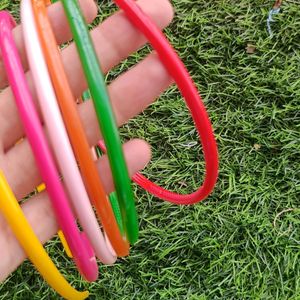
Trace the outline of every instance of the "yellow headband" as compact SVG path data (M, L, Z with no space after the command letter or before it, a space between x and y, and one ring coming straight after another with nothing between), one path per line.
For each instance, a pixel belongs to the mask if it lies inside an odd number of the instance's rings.
M0 212L2 213L28 257L51 287L57 291L61 296L67 299L83 299L87 298L89 294L87 291L83 292L80 292L71 287L69 284L57 269L39 241L30 225L26 219L19 204L10 188L2 171L0 169Z

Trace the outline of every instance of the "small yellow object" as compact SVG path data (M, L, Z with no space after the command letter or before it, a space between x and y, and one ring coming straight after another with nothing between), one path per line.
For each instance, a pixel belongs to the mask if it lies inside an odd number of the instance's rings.
M20 206L9 186L4 175L0 169L0 212L2 213L28 257L43 277L53 289L57 291L60 295L66 299L83 299L87 298L89 294L87 291L83 292L80 292L71 287L55 266L43 247L24 215Z
M62 231L60 229L58 232L58 235L65 250L67 255L69 258L73 258L73 256L69 247L66 240L64 235Z
M39 185L36 189L38 193L39 193L43 192L46 188L45 184L43 183Z

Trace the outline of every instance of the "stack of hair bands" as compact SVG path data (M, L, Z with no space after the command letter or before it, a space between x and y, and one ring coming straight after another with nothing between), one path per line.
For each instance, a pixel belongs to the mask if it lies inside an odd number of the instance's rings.
M29 88L13 36L14 20L8 12L0 11L0 50L7 75L25 131L51 202L61 231L60 236L80 272L87 281L95 281L98 277L97 257L103 264L113 264L117 258L128 255L130 246L138 240L138 221L131 184L114 115L104 80L90 35L78 4L77 0L61 0L69 23L82 65L96 113L103 140L99 144L100 148L107 153L114 181L115 193L107 195L102 185L92 152L78 114L75 100L64 69L60 53L47 13L48 0L21 0L21 14L22 28L29 65L34 82L45 126L49 133L49 144L47 139ZM211 192L216 182L218 173L218 158L217 147L210 121L198 92L184 65L163 34L133 0L115 0L116 4L123 10L128 18L145 36L159 55L162 62L177 84L189 108L202 144L206 165L204 184L195 192L189 195L181 195L165 190L138 173L133 177L133 181L152 194L167 201L178 204L194 204L206 198ZM0 209L29 258L47 282L63 297L69 299L85 299L89 292L79 292L72 288L55 267L27 221L3 174L0 170ZM65 188L60 179L61 174L64 179ZM83 231L77 227L77 218ZM56 167L56 159L62 174ZM74 209L74 213L69 205L70 201Z

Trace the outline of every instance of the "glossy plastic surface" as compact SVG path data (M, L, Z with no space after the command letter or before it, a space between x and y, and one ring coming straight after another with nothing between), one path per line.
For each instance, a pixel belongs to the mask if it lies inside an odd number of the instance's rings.
M67 299L84 299L88 297L89 293L87 292L80 292L71 287L69 284L57 269L43 247L27 220L18 202L10 188L2 171L0 171L0 210L19 242L27 256L50 286L58 292L63 297Z
M177 54L161 31L152 21L140 8L135 1L131 0L113 0L124 12L133 25L142 32L159 55L162 62L170 74L174 79L185 100L190 111L200 137L206 163L206 172L203 184L196 192L188 195L182 195L166 190L155 184L140 174L136 174L133 178L134 181L147 191L159 198L177 204L194 204L206 198L212 191L216 183L218 175L218 153L217 146L210 121L204 105L200 96L187 70Z
M55 164L42 129L27 87L16 81L13 86L19 94L19 98L23 100L21 114L28 138L32 144L32 148L39 166L42 177L53 204L60 227L64 234L78 268L85 278L90 281L96 280L98 276L98 268L95 256L92 248L85 235L79 231L75 219L71 210L64 190L59 180L59 175L55 167ZM81 179L71 147L61 118L59 109L39 40L37 29L35 24L31 0L23 0L21 3L21 11L22 29L28 60L40 103L43 116L47 127L54 151L59 162L67 185L70 189L70 180L78 185L72 191L73 195L80 196L76 194ZM79 180L76 174L77 171L79 175ZM27 98L23 97L27 94Z
M72 146L89 194L97 210L102 223L107 230L107 234L110 238L110 240L118 254L125 255L128 253L128 245L123 239L120 233L111 207L101 182L99 174L92 156L91 150L89 145L77 110L77 106L66 75L57 44L48 16L46 6L44 0L33 0L32 4L38 31L50 74L64 121ZM92 245L98 258L105 264L113 264L116 260L116 256L113 256L108 248L94 212L87 195L84 197L77 198L73 203L81 225Z
M100 65L86 24L79 7L77 0L61 0L69 22L78 51L94 105L99 124L105 143L112 173L115 187L119 203L124 224L123 225L128 239L131 244L135 243L138 238L138 223L131 185L127 168L115 119L110 102L103 76L100 69Z

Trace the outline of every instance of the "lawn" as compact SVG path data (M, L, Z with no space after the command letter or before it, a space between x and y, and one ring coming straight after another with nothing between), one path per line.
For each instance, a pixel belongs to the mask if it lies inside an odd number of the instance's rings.
M207 200L194 206L180 207L166 203L149 195L134 185L140 221L140 239L132 249L130 256L109 267L100 266L101 277L96 283L89 284L82 281L73 264L65 255L58 240L50 241L46 247L59 268L74 286L81 289L89 289L92 299L185 299L194 300L217 299L300 299L300 122L300 4L297 0L284 1L281 12L273 25L274 36L270 39L266 27L266 19L274 0L172 0L176 10L175 22L165 31L186 64L200 90L212 120L219 147L220 161L220 171L218 183L214 192ZM201 146L197 141L197 135L187 109L176 87L172 87L141 115L122 128L121 132L124 139L139 137L146 139L152 146L153 156L151 163L143 173L162 185L181 193L193 191L201 184L204 166L201 151ZM0 288L0 299L58 299L57 295L47 286L29 262L25 262ZM109 81L142 58L149 51L146 47L125 61L108 75ZM101 1L101 16L98 21L108 16L115 9L111 1ZM18 16L18 1L0 0Z

